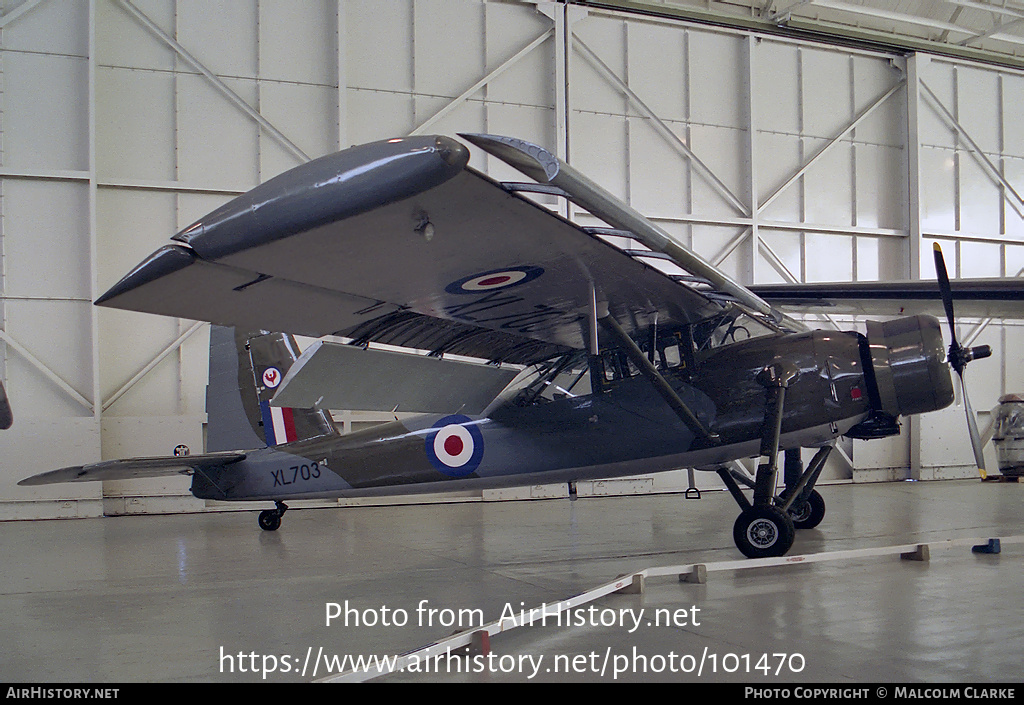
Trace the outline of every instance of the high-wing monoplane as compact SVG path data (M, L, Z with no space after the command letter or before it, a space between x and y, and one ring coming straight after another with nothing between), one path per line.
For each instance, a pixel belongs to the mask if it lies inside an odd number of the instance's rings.
M287 500L566 482L686 468L715 470L740 506L733 539L747 557L785 555L797 530L818 525L826 509L815 484L838 436L871 439L897 434L899 417L941 409L954 400L939 319L920 314L867 324L867 333L814 330L770 303L773 298L806 310L829 303L825 292L796 288L758 293L727 276L544 148L513 138L462 134L464 140L531 177L530 182L498 182L468 166L470 147L450 137L410 137L362 145L306 163L225 204L178 234L98 299L99 305L213 322L211 345L208 453L178 458L116 460L58 470L23 480L21 484L132 478L181 472L192 474L192 492L202 499L275 501L258 516L262 529L278 529ZM881 285L857 284L854 297L930 301L946 313L953 339L948 361L962 378L967 361L989 354L986 348L965 348L956 341L951 290L940 251L935 251L939 282L918 282L880 293ZM956 282L992 313L1021 312L1024 295L1015 281ZM324 409L414 410L423 414L342 436ZM566 198L605 224L583 228L535 201L537 193ZM760 457L752 478L730 466L731 460ZM323 338L300 353L291 334ZM977 461L984 467L973 414L967 409ZM804 468L800 448L819 449ZM781 487L777 481L779 450L785 451Z

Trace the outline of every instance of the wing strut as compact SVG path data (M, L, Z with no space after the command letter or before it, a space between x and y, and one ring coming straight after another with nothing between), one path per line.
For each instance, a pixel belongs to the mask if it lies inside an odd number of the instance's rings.
M682 421L698 436L713 444L717 444L720 439L718 434L710 430L697 418L629 336L625 333L613 316L608 315L600 319L601 323L619 340L631 360L649 381Z

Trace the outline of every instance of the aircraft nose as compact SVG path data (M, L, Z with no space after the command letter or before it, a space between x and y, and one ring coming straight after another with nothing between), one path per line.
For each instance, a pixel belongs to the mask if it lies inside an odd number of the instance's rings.
M901 318L882 323L867 321L868 338L873 369L882 410L893 415L911 415L945 408L953 402L953 387L949 369L945 361L945 353L939 321L932 316L921 315Z

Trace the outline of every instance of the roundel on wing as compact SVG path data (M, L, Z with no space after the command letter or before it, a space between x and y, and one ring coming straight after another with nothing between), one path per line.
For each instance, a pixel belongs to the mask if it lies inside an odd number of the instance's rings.
M482 459L484 444L481 432L467 416L453 415L440 419L426 436L425 443L427 455L434 467L440 472L451 477L464 477L476 471Z
M520 266L480 273L468 276L453 282L446 287L445 291L452 294L468 294L479 293L508 288L531 281L543 274L544 269L534 266Z

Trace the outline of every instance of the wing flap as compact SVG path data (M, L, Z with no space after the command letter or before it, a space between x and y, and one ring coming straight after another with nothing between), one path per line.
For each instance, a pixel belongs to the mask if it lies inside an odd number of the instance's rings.
M29 486L73 482L120 480L146 478L183 474L207 468L228 465L244 459L247 454L238 452L223 452L177 457L158 457L103 461L98 463L67 467L39 474L19 481L19 486Z

